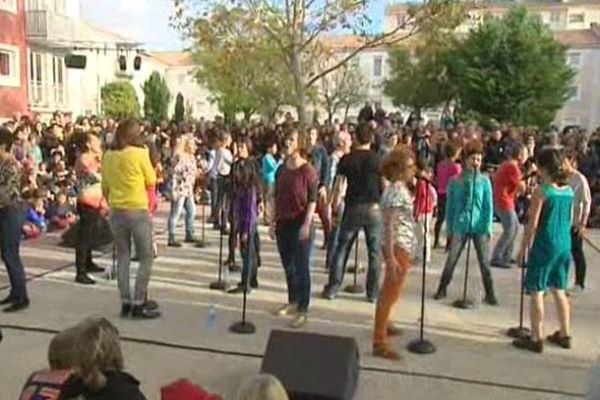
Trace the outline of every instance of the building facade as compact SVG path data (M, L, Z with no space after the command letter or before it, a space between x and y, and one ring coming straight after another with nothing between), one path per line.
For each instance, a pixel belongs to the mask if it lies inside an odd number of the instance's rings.
M96 27L80 19L79 0L27 0L27 18L29 105L30 110L44 117L59 109L77 116L101 113L101 87L108 82L112 82L119 73L128 74L128 70L120 71L118 67L118 58L122 55L127 57L127 64L131 70L135 49L139 44L108 31ZM86 69L67 69L64 59L68 53L86 56Z
M27 76L27 54L25 0L0 0L0 119L10 118L19 113L27 112L28 91Z
M538 16L554 33L556 39L567 47L567 62L575 70L576 74L571 91L571 97L564 106L557 114L555 120L555 125L562 128L571 125L577 125L589 130L594 130L600 126L600 94L597 89L597 85L600 81L600 30L598 26L600 22L600 1L586 0L550 0L544 1L538 0L489 1L477 9L471 11L469 17L457 30L465 33L477 27L486 14L502 18L513 6L522 6ZM405 23L408 17L408 7L404 4L393 4L386 8L385 26L386 30L392 30ZM430 111L431 115L437 114Z

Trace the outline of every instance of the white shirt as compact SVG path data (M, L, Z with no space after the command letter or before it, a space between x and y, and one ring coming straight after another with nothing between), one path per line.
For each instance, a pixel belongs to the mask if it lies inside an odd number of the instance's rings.
M224 148L219 148L216 152L213 168L216 173L216 175L227 176L231 173L231 166L233 162L233 155L228 149Z
M578 171L570 176L568 182L575 194L573 206L573 224L576 225L580 223L587 223L583 220L588 217L590 213L592 199L591 192L588 182L585 176Z

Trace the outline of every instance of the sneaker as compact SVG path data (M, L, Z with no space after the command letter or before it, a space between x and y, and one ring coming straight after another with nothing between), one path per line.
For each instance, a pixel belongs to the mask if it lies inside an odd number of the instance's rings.
M179 248L183 247L181 243L174 240L169 240L168 243L168 247Z
M526 336L526 337L515 339L512 343L514 347L524 350L526 350L537 353L543 353L544 342L542 340L534 341L532 340L531 336Z
M233 288L227 291L227 293L232 294L239 294L244 293L244 285L241 283L239 284ZM247 293L250 293L251 291L249 288Z
M17 301L13 302L10 306L4 309L3 310L4 313L11 313L20 311L24 310L28 308L30 304L29 300L23 300L21 301Z
M299 312L292 322L289 325L290 328L296 329L300 328L305 325L308 321L307 313L305 312Z
M293 304L285 304L277 309L276 311L275 309L274 315L282 317L283 316L293 315L297 313L297 305Z
M443 299L447 297L447 292L446 288L439 288L435 295L433 296L434 300L439 300Z
M131 310L131 318L140 320L143 319L155 319L160 317L161 313L157 310L153 310L149 309L145 304L140 306L133 306Z
M581 294L585 291L584 287L583 287L579 285L574 285L573 287L568 289L567 292L568 295L576 296Z
M498 302L495 296L496 295L492 293L490 294L485 296L484 301L487 304L491 306L497 306L498 304Z
M324 289L321 296L322 296L322 298L329 300L333 300L336 298L336 294L335 291L328 289Z
M95 280L85 273L79 273L81 274L77 274L75 278L75 282L78 283L85 285L92 285L96 283Z
M193 236L189 236L185 238L184 242L187 243L196 243L197 241Z
M382 358L393 361L399 361L401 358L399 354L395 351L391 349L388 345L374 345L373 348L373 356L376 357Z
M564 349L570 349L571 347L571 337L569 336L561 336L560 331L557 331L550 335L546 338L547 341L560 347Z

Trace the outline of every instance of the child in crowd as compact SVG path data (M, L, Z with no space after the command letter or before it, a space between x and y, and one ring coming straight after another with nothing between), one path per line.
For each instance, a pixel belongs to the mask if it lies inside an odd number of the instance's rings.
M35 197L31 202L26 214L26 221L23 226L23 234L26 239L31 239L39 237L43 233L47 231L48 225L46 218L46 213L44 201L43 197Z
M62 190L55 195L56 199L52 202L50 204L47 215L49 222L49 230L62 230L67 229L76 222L77 219L74 207L69 201L66 191Z

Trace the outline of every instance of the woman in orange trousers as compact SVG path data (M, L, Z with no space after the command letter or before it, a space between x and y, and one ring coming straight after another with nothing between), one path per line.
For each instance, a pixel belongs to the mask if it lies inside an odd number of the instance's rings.
M415 163L412 153L409 148L402 147L394 150L383 160L381 167L381 175L390 182L382 196L381 202L384 225L382 247L386 268L383 286L376 307L373 343L373 356L380 357L397 361L401 356L389 346L388 336L395 331L390 324L389 319L393 307L401 295L411 263L411 250L413 246L414 236L413 198L407 184L414 179L415 171Z

